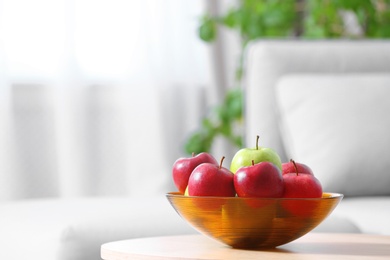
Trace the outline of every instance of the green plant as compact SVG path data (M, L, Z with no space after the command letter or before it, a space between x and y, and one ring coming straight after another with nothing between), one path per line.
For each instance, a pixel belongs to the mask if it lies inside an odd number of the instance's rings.
M185 145L185 149L188 154L210 151L214 140L218 135L222 135L230 142L238 147L242 147L242 136L236 129L235 124L240 124L242 119L242 100L243 102L242 91L238 88L234 88L226 93L224 100L221 104L215 106L208 117L203 118L200 128L190 136Z
M185 151L189 154L193 153L208 152L212 147L214 141L217 136L222 136L237 147L241 148L243 143L242 134L237 126L241 124L243 119L242 101L243 96L240 84L243 73L242 61L244 50L249 42L256 39L269 37L278 38L298 37L303 38L339 38L343 37L354 38L390 38L390 0L241 0L238 5L228 10L225 14L214 16L206 13L201 19L199 29L199 37L206 42L213 42L217 37L217 31L219 27L226 27L238 32L242 41L241 56L237 65L234 85L227 91L223 102L211 109L210 114L203 118L199 129L190 135L185 145ZM352 14L358 22L360 34L352 34L345 25L344 17L347 13Z

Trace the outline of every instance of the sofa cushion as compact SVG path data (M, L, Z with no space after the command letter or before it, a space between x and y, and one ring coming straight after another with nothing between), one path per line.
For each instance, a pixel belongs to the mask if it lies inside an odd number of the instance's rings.
M289 159L285 152L280 134L276 129L278 128L275 88L278 81L281 77L293 73L362 73L383 72L390 73L390 40L362 40L354 41L342 39L335 40L269 39L260 39L249 43L246 49L244 62L245 72L243 79L243 85L245 93L245 126L244 130L245 142L247 146L252 146L256 135L260 135L260 141L263 146L272 147L280 154L283 160Z
M389 100L390 92L390 74L314 74L302 75L297 74L284 76L278 83L276 92L281 130L284 145L289 157L310 166L323 185L325 191L344 193L345 196L366 195L390 195L390 131L390 104Z
M358 226L351 220L350 220L348 216L338 216L334 214L332 214L329 216L315 228L311 231L313 232L324 233L362 233Z
M100 259L100 248L101 244L112 241L139 237L195 233L191 227L179 217L166 198L162 197L137 199L125 198L53 199L29 200L4 204L0 204L0 243L1 247L0 254L0 259L43 259L58 260L67 259L77 260Z
M336 208L333 212L330 218L343 219L347 219L357 227L361 232L365 233L378 234L390 236L390 227L389 223L390 215L390 196L371 196L369 197L362 197L344 198Z

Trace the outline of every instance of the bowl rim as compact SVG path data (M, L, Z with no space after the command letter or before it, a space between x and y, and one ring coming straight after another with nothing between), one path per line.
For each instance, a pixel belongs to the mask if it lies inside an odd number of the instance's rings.
M166 193L166 197L174 197L187 199L219 199L240 200L271 200L275 201L294 200L320 200L337 199L341 199L345 196L344 195L340 193L330 192L323 192L323 194L321 198L282 198L284 197L278 198L271 198L249 197L239 197L237 196L233 197L229 197L207 196L186 196L183 194L177 191L171 191L173 192L168 192Z

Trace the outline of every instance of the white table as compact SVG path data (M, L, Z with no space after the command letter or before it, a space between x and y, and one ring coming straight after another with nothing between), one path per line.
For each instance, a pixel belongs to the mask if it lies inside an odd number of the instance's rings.
M386 236L362 234L311 233L306 235L292 242L274 249L266 250L249 250L233 249L203 235L196 235L174 236L142 238L112 242L101 245L101 257L105 260L148 259L154 260L181 259L271 259L279 260L286 259L297 259L301 260L310 259L318 260L325 259L338 260L359 259L390 259L390 236Z

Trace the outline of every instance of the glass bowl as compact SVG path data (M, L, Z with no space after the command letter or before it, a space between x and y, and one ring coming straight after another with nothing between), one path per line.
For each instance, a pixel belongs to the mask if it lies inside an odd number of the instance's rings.
M234 248L249 249L273 248L290 242L306 234L320 224L333 210L343 198L343 194L333 193L323 193L322 198L257 198L185 196L178 192L170 192L165 195L178 214L194 228L201 233Z

